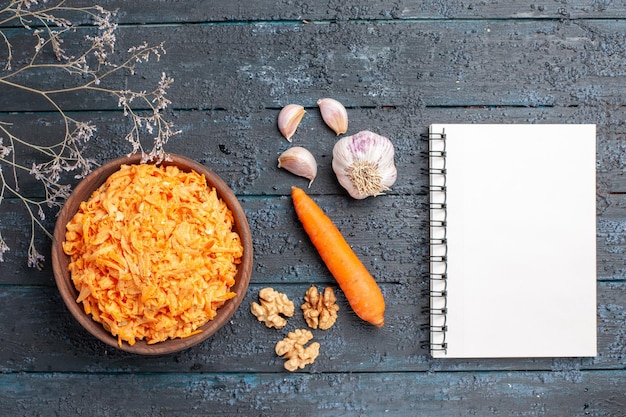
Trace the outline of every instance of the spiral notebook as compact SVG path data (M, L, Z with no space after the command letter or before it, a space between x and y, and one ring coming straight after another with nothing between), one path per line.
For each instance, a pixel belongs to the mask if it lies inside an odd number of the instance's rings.
M587 357L596 355L596 125L433 124L429 128L430 233L430 350L433 357L462 358L535 357Z

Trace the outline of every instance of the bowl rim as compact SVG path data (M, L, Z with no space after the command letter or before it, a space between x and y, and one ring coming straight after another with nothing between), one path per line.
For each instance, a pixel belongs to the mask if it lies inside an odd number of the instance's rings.
M78 295L68 270L69 258L62 249L62 244L65 240L66 224L76 213L82 201L88 199L95 190L102 185L111 174L119 170L122 164L141 164L141 154L135 154L110 160L94 170L78 183L58 214L53 234L51 254L53 273L57 287L66 306L77 321L91 334L104 343L127 352L145 355L160 355L178 352L191 347L209 338L228 322L243 300L249 284L253 260L252 237L246 215L237 198L229 186L211 169L185 156L169 153L167 159L157 164L163 166L175 165L186 171L193 170L205 176L208 186L215 188L218 196L226 203L234 217L234 229L240 236L244 250L235 279L234 289L237 294L218 309L215 318L200 326L201 332L185 338L168 339L154 344L149 344L143 340L137 340L133 346L124 341L120 347L116 337L85 313L82 303L75 302Z

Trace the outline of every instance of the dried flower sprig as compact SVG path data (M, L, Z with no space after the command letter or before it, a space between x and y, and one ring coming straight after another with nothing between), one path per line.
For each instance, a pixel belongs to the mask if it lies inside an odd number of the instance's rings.
M123 113L130 121L130 130L125 137L132 149L130 154L141 153L143 162L168 159L164 147L170 138L180 133L164 116L164 111L171 102L166 96L173 80L164 73L151 91L135 91L131 89L111 87L113 76L118 73L135 74L136 66L152 59L158 61L166 52L163 45L150 46L146 43L131 48L124 54L116 54L116 32L115 13L99 6L71 7L62 0L51 2L44 0L11 0L7 6L0 6L0 96L3 88L20 90L43 98L59 116L64 133L52 144L41 144L39 138L26 138L17 133L14 124L0 119L0 205L7 195L22 201L31 217L31 236L28 252L28 266L41 268L45 257L36 249L34 236L37 228L52 236L44 224L46 209L59 209L72 190L67 176L72 173L74 179L84 178L98 162L86 156L86 145L96 134L96 126L92 122L75 119L63 109L56 97L62 94L83 92L111 96ZM21 27L34 35L34 46L27 59L17 59L10 37L2 27ZM63 46L67 36L77 36L79 29L66 15L90 20L92 27L87 29L90 33L81 37L81 50L75 56ZM28 74L55 73L65 81L61 88L32 86ZM21 193L20 184L23 174L29 174L43 187L44 193L41 198L32 198ZM37 155L35 164L20 161L18 149ZM10 248L0 234L0 262L4 262L4 255ZM142 144L147 136L151 138L152 148L147 151Z

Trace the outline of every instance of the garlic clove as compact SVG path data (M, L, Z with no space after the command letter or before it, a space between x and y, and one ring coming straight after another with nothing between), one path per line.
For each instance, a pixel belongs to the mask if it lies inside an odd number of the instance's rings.
M303 106L295 104L288 104L279 113L277 122L279 130L284 137L290 142L292 137L300 123L303 117L306 112Z
M322 98L317 101L324 122L338 135L346 133L348 129L348 116L345 107L337 100L330 98Z
M310 180L308 187L310 187L317 174L317 165L314 156L305 148L296 146L288 149L281 154L278 159L278 168L283 168L292 173Z
M394 161L394 145L388 138L369 131L363 131L353 135L342 138L334 145L332 167L339 182L354 199L363 199L370 196L376 196L384 194L395 182L397 178L397 171Z

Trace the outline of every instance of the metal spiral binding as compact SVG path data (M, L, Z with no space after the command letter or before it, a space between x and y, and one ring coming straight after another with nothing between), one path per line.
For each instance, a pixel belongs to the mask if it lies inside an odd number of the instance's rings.
M447 215L446 186L446 135L444 131L440 133L431 132L425 137L429 142L429 148L428 152L429 166L428 172L429 178L429 205L430 219L429 223L430 235L430 260L429 287L430 307L428 311L430 318L430 341L429 346L431 353L438 352L446 353L448 348L446 335L447 331L447 241L446 228Z

